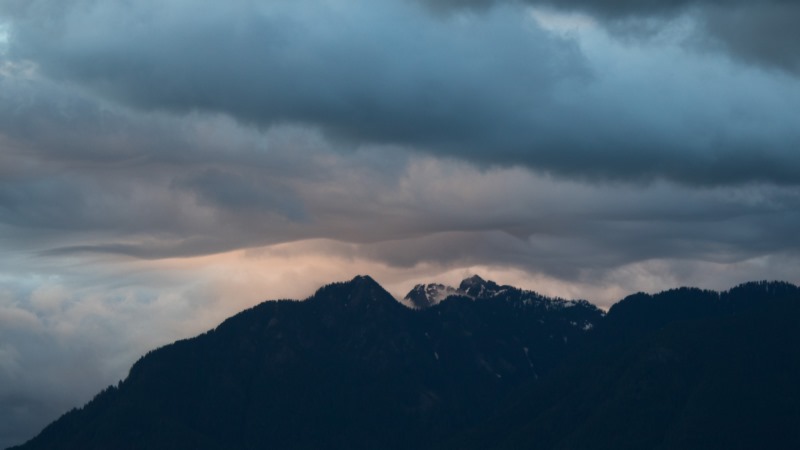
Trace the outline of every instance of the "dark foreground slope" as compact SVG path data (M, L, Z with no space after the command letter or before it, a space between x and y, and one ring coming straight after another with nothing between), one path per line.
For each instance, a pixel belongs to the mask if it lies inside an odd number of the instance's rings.
M640 294L629 297L614 306L593 334L591 345L541 383L529 386L504 411L471 432L456 437L444 448L481 449L749 449L757 448L800 449L800 292L796 286L783 283L750 283L721 294L693 289L679 289L652 296Z
M420 449L449 439L484 422L511 392L548 375L602 318L602 312L587 303L567 303L472 278L469 283L475 295L451 297L432 308L417 311L402 306L369 277L357 277L349 282L327 286L305 301L269 301L235 316L208 333L152 351L133 366L128 377L118 386L108 388L83 408L67 413L19 449Z
M683 449L800 449L800 288L786 283L749 283L723 293L682 288L655 295L635 294L616 304L606 316L586 302L564 302L472 277L457 289L439 285L418 286L408 297L419 310L404 308L369 277L356 277L353 281L327 286L305 301L267 302L229 319L212 332L153 351L134 365L126 381L103 392L85 407L69 412L20 449L33 449Z

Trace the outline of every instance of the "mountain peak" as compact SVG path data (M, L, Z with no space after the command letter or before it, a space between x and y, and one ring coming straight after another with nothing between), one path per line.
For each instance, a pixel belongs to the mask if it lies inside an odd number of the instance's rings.
M381 285L368 275L358 275L349 281L330 284L319 289L309 300L322 302L339 304L345 307L351 306L357 307L374 304L396 304L398 303L391 294L384 289Z
M501 288L494 282L485 280L477 275L472 275L474 276L464 279L459 286L459 290L463 292L467 295L474 298L478 298L486 296L486 294L492 293L497 291Z
M435 283L430 284L418 284L406 295L404 299L407 304L416 309L424 309L435 305L451 296L467 296L462 290L441 284Z
M356 275L353 279L348 282L346 282L355 285L371 285L383 288L369 275Z
M461 285L468 284L484 284L487 282L483 278L476 274L463 280L462 279Z

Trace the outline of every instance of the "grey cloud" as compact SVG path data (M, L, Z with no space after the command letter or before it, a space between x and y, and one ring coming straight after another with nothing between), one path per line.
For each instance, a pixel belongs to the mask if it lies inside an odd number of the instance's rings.
M467 170L447 175L434 171L421 177L411 176L401 194L415 199L417 192L427 197L416 201L414 210L387 206L387 222L380 222L384 238L376 242L357 241L356 254L398 267L407 268L426 263L444 267L460 267L484 264L511 267L575 282L625 266L651 260L668 259L725 264L734 264L768 255L800 253L800 248L792 238L794 227L800 226L800 216L796 213L800 200L794 188L752 187L733 189L688 189L667 184L631 190L624 186L587 187L582 185L533 179L510 172L479 174ZM401 215L404 210L416 227L409 226ZM398 227L406 232L395 237L392 231Z
M637 174L640 184L617 183L583 184L509 168L479 169L455 160L420 157L415 149L360 146L344 149L311 130L296 128L252 129L220 116L191 115L176 119L111 109L103 114L67 114L68 120L43 112L56 105L86 104L79 111L98 111L98 105L70 90L53 90L24 108L13 102L0 105L0 115L16 107L20 124L41 116L40 133L18 134L0 122L0 129L10 146L27 150L2 154L5 173L0 179L0 220L8 230L8 248L22 245L44 257L109 253L148 259L201 255L321 237L365 246L363 255L403 268L417 259L449 266L465 262L491 261L571 279L584 268L612 267L659 257L696 258L712 261L735 261L783 251L793 252L792 228L798 225L794 212L800 205L792 179L793 162L786 153L722 153L710 161L668 158L666 153L632 153L614 157L619 165L633 174L648 156L661 171L681 174L694 184L684 187L647 180L659 172ZM704 188L705 178L734 180L745 176L741 169L762 166L774 171L769 178L785 183ZM572 175L581 178L600 169L603 152L563 154L562 160L570 159ZM741 104L760 103L781 105L772 92L753 86ZM661 117L703 128L704 116L673 119L668 103L663 111L645 109L641 114ZM589 118L602 118L604 91L598 89L583 108ZM637 118L632 110L627 116L608 118L605 127ZM764 143L784 137L764 126ZM667 140L674 125L668 122L658 134ZM64 148L57 136L72 125L77 132L64 134ZM465 235L475 236L476 248L469 248ZM643 137L629 136L646 146L646 132ZM729 137L731 145L744 145L734 136ZM395 245L412 239L419 244ZM727 88L712 94L725 96ZM613 94L617 86L604 87ZM97 156L107 150L112 157ZM135 158L138 147L144 157ZM33 78L30 83L48 83Z
M570 0L419 0L438 8L485 8L505 2L516 2L549 7L572 11L586 11L608 17L624 17L642 15L661 15L673 13L698 2L697 0ZM706 3L719 3L726 2L726 0L699 0ZM739 3L738 0L727 0L727 3Z
M359 249L362 255L400 267L412 267L423 262L445 267L491 265L514 268L572 282L585 282L596 281L619 268L652 260L694 261L724 265L740 263L767 255L800 255L800 245L786 245L794 227L800 226L800 215L790 212L748 217L711 220L707 222L639 221L611 221L589 220L568 230L557 232L532 232L526 237L502 231L444 232L413 238L362 245Z
M41 252L41 256L56 256L82 254L110 254L123 255L143 259L156 259L180 257L192 257L224 252L235 248L255 244L246 238L237 239L200 237L184 239L177 238L160 241L148 240L127 244L114 242L93 244L64 246L48 249Z
M24 64L12 65L7 74L0 70L0 132L3 138L4 158L16 158L38 155L43 157L46 163L30 167L26 170L46 170L48 162L61 162L84 167L95 165L123 167L154 159L179 161L180 154L194 153L176 129L181 123L160 117L149 118L133 117L122 109L82 94L79 90L44 79L32 73L32 69Z
M315 12L304 6L277 6L261 11L244 1L198 13L198 17L171 17L171 5L148 4L163 13L148 15L142 24L112 21L113 17L137 16L148 7L109 1L104 7L90 2L88 10L76 6L57 27L46 28L34 17L18 24L12 43L12 55L35 60L51 74L88 84L111 96L145 108L183 111L204 110L229 112L242 119L262 124L294 121L319 123L339 133L388 141L416 139L434 142L448 139L452 133L472 130L519 101L519 93L532 91L534 101L561 77L582 73L580 57L571 44L528 26L509 11L461 24L437 21L397 2L387 2L379 7L364 7L365 12L332 10L320 1ZM78 28L91 19L98 19L90 33ZM502 78L503 87L488 81ZM401 26L381 26L398 20ZM493 37L488 43L479 33Z
M732 185L751 182L800 183L800 158L794 150L800 142L795 125L797 95L779 98L773 92L792 92L796 81L754 74L747 77L718 73L716 79L698 79L705 69L694 69L701 57L686 55L685 76L675 78L675 62L667 61L641 75L639 86L624 84L625 71L613 72L615 65L626 64L607 55L588 62L575 41L544 31L514 6L497 6L477 14L431 15L409 3L393 1L333 7L327 4L279 3L262 6L243 1L214 6L187 16L185 2L63 2L64 15L42 19L48 2L40 0L25 9L26 13L12 12L11 56L17 60L32 59L51 78L69 80L117 101L149 111L222 113L264 129L287 122L317 127L348 149L363 144L398 145L433 154L461 158L487 165L521 165L557 175L592 180L649 181L662 178L695 185ZM642 7L639 2L608 2L591 7L612 12ZM745 83L759 83L768 95L759 97L746 94ZM647 8L669 7L667 3L649 2ZM717 83L720 89L706 89L703 83ZM589 7L595 3L575 2L574 7Z
M206 294L206 279L178 287L176 274L150 270L108 262L92 263L86 258L78 264L71 258L33 261L27 258L18 258L7 267L7 258L0 260L0 417L0 447L4 448L24 442L62 414L89 401L99 390L124 378L132 363L146 351L174 340L202 331L215 324L203 319L203 311L226 309ZM91 274L81 270L87 264L92 265ZM232 311L227 311L215 317L220 319Z
M521 2L568 12L580 12L589 14L603 21L610 30L628 35L637 31L652 34L670 20L682 15L691 15L697 19L703 33L716 45L738 59L765 67L781 70L800 76L800 59L797 42L800 42L800 32L795 25L800 21L800 7L792 0L769 0L756 2L741 0L573 0L522 0ZM440 9L487 7L518 0L421 0Z
M68 410L55 407L50 403L40 398L32 398L14 394L7 396L0 396L0 401L4 406L3 411L5 420L0 425L0 447L5 448L20 444L40 431L41 425L39 417L56 418Z
M366 245L364 255L402 268L413 263L414 257L449 266L466 260L455 255L472 253L470 263L486 260L570 279L584 267L618 266L651 258L668 257L732 261L791 249L791 230L798 222L790 212L800 207L792 182L792 160L776 164L784 155L764 155L755 160L735 161L733 154L715 165L731 164L730 174L712 173L708 164L683 167L665 156L654 163L704 184L703 178L739 177L736 170L766 164L785 177L787 187L753 185L712 189L641 183L632 195L629 183L589 185L534 176L522 169L477 169L456 161L409 157L402 149L361 147L342 151L318 134L300 128L256 130L219 117L189 116L182 119L156 120L144 113L111 112L104 115L74 115L66 125L56 116L44 122L40 134L18 135L4 129L25 152L4 157L9 173L0 178L0 220L14 231L14 241L27 242L43 256L111 252L146 259L200 255L313 238L323 238ZM70 104L75 93L52 90L49 101L21 110L19 121L31 120L53 103ZM575 177L592 173L603 153L570 155ZM64 136L69 145L60 148L57 135L70 124L79 129L110 131L114 138L81 137L78 132ZM91 157L106 150L114 155L116 141L132 151L115 158ZM476 249L446 233L452 232L473 233ZM632 172L649 153L618 162ZM395 246L385 241L404 242L413 238L421 245ZM125 163L141 147L144 158ZM100 127L98 116L114 127ZM752 98L763 99L762 92L755 90Z
M88 401L98 385L112 381L98 371L100 364L90 350L101 346L82 342L77 350L65 351L64 343L59 341L57 332L47 329L44 323L32 324L28 321L20 322L20 310L15 314L13 309L6 308L5 301L0 300L0 406L0 410L4 419L0 425L0 446L7 447L20 444L40 430L46 421L55 419L80 402ZM32 313L26 311L27 316L41 320ZM0 281L0 288L5 287L6 283ZM17 301L26 299L17 297Z
M748 2L746 6L735 8L718 7L710 10L704 17L707 30L716 40L716 45L720 46L746 61L766 67L773 67L800 76L800 29L797 25L800 20L800 4L788 2Z
M231 209L243 212L274 212L280 214L293 221L309 220L302 204L289 189L283 186L274 186L260 173L246 175L242 173L228 172L215 168L210 168L177 181L172 185L177 188L186 189L196 194L202 202L206 202L218 208Z
M331 176L316 158L327 158L328 145L314 131L278 128L266 133L245 129L222 117L191 117L180 119L131 113L93 100L69 88L59 87L39 78L0 77L0 99L0 131L0 223L11 229L2 236L13 237L8 246L24 241L42 250L67 247L87 251L87 239L109 242L107 250L144 257L205 254L237 248L255 241L255 235L265 236L258 242L265 244L293 238L292 224L309 220L304 207L291 185L324 182ZM153 241L152 249L133 248L129 242L132 237L138 242ZM265 224L253 231L241 228L249 222ZM217 235L220 226L231 232L224 239ZM61 242L54 244L48 237L58 236Z
M12 183L7 181L0 184L0 218L3 222L18 226L22 225L47 227L49 223L65 226L64 219L69 220L73 212L73 208L80 207L81 201L81 196L76 186L65 184L60 180L44 179L33 179Z

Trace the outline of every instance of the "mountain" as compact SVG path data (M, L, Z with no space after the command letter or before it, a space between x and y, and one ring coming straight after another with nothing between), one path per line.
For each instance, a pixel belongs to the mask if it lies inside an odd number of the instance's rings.
M466 296L465 292L450 286L435 283L426 285L420 284L416 285L404 298L404 303L415 309L423 309L431 307L452 296Z
M528 385L500 412L470 432L462 434L438 448L469 449L705 449L800 448L800 289L788 283L748 283L723 293L682 288L653 295L635 294L614 305L592 334L590 343L579 354L566 359L561 367L540 383Z
M800 449L800 287L780 282L746 283L723 293L682 287L657 294L633 294L613 306L607 314L584 301L565 301L471 276L456 288L421 284L410 291L411 308L402 305L371 278L361 275L348 282L325 286L305 301L282 300L262 303L229 319L207 333L157 349L137 361L124 381L101 392L89 404L66 414L18 449L425 449L429 450L586 449Z
M436 283L430 284L417 284L405 297L403 303L414 309L423 309L432 307L449 298L460 297L475 300L485 300L494 299L542 309L560 309L572 307L577 305L583 308L592 306L584 300L571 301L543 296L533 291L524 290L508 285L499 285L492 281L487 281L475 275L462 281L457 288ZM592 324L586 323L582 326L589 326Z
M506 295L451 296L434 307L416 310L404 307L370 277L359 276L348 282L325 286L305 301L270 301L238 314L207 333L157 349L140 359L120 385L109 387L84 407L69 412L19 449L239 449L262 448L293 449L409 449L447 442L455 433L478 426L495 410L498 402L522 386L547 375L575 350L590 328L602 320L603 312L586 302L568 304L516 289Z

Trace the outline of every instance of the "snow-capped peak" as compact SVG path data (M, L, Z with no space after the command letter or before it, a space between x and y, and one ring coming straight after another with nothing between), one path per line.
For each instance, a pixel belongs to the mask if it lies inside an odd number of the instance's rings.
M502 288L492 281L487 281L477 275L473 275L472 277L464 279L459 286L459 290L463 292L468 296L475 298L493 297L491 296Z
M437 304L451 296L462 296L467 295L461 290L450 286L435 283L426 285L420 284L416 285L404 298L404 303L413 308L418 309L428 308Z

